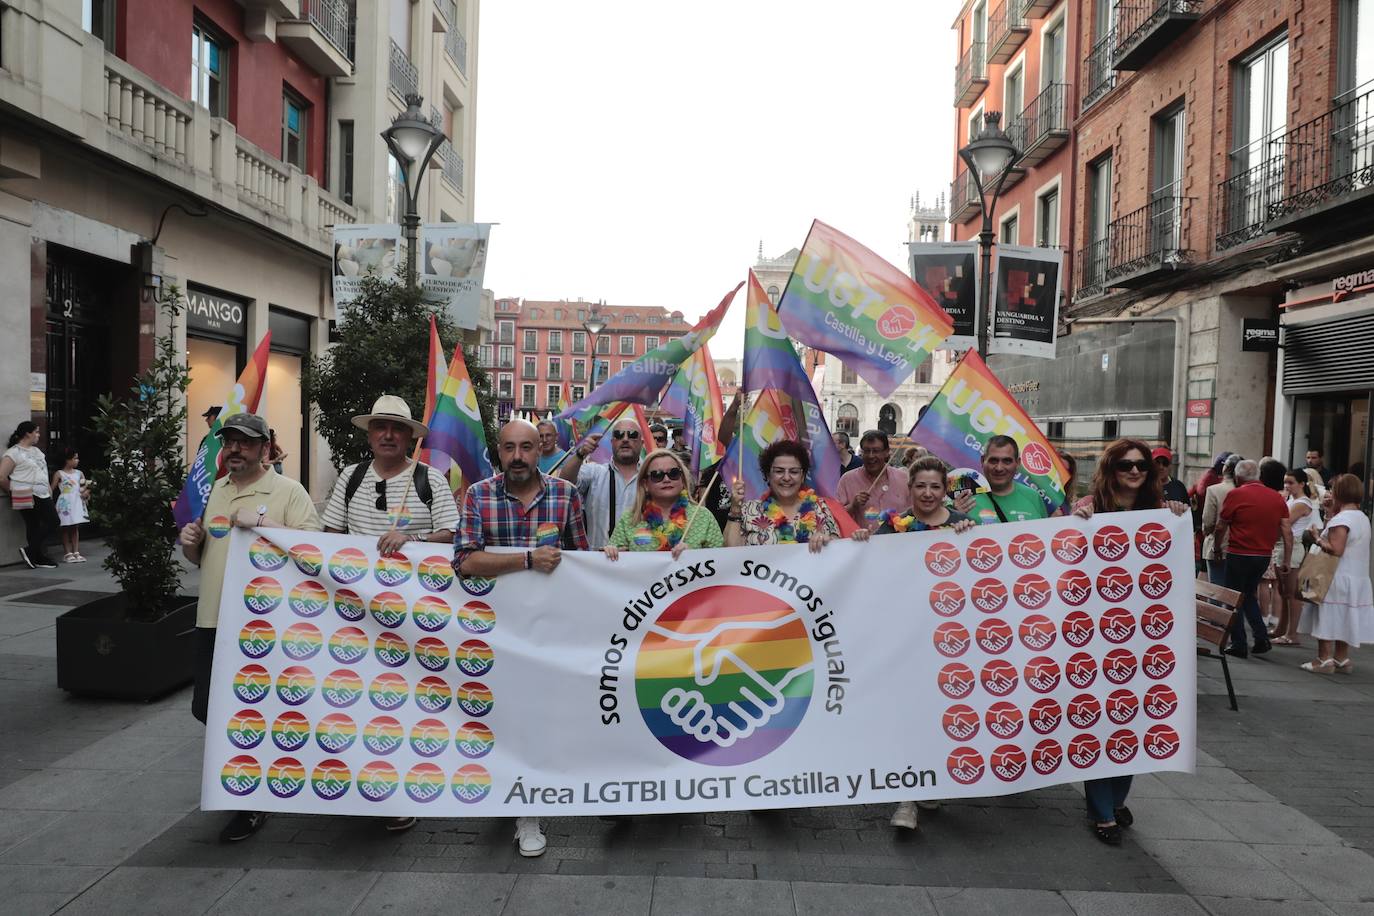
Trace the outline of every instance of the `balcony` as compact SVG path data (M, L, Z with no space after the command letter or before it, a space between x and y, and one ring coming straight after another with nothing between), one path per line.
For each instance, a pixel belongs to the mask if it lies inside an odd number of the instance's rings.
M1060 0L1023 0L1023 6L1022 13L1025 18L1030 19L1035 19L1042 18L1053 9Z
M962 223L981 212L981 202L976 185L967 169L962 169L951 185L948 223Z
M954 104L956 108L969 107L988 86L984 42L974 41L964 53L956 67Z
M498 362L498 368L510 370L514 369L514 363L513 359L507 358L501 358Z
M1085 86L1081 104L1081 111L1086 111L1112 89L1116 83L1116 73L1113 66L1117 34L1114 28L1102 36L1093 44L1085 61Z
M1116 70L1133 71L1142 69L1152 58L1186 31L1201 15L1204 0L1136 0L1130 3L1119 3L1116 8L1116 32L1118 39L1111 64Z
M1270 170L1277 172L1273 197L1269 203L1265 231L1312 229L1319 221L1326 226L1338 225L1349 231L1351 218L1368 217L1370 200L1374 195L1374 88L1366 85L1359 94L1347 93L1326 113L1290 130L1274 143L1281 150ZM1341 222L1330 222L1338 215Z
M456 22L445 34L444 46L446 55L453 63L460 74L467 77L467 40Z
M1164 274L1188 268L1194 262L1194 253L1189 249L1191 198L1161 195L1148 204L1109 223L1105 238L1091 244L1078 252L1074 273L1079 284L1077 296L1081 298L1102 294L1109 287L1137 288L1158 281Z
M1260 237L1266 233L1265 224L1271 204L1283 194L1283 155L1275 155L1262 159L1254 166L1238 171L1233 176L1218 184L1215 247L1217 251L1228 249ZM1273 149L1275 144L1271 141L1264 145Z
M1109 243L1106 238L1091 243L1075 253L1073 276L1077 284L1074 293L1074 300L1084 300L1099 297L1105 294L1106 288L1105 276L1109 250Z
M1067 101L1069 94L1067 84L1053 83L1044 88L1039 95L1027 104L1008 132L1022 152L1020 163L1026 166L1033 166L1042 162L1066 143L1068 136L1068 120Z
M403 98L409 94L419 94L418 72L403 49L393 39L390 43L389 81L389 88Z
M301 0L301 18L279 23L277 27L278 40L319 73L327 77L349 77L354 72L351 58L350 15L347 0Z
M556 371L551 369L546 376L546 381L557 382L562 380L562 375L561 371Z
M1017 50L1023 45L1030 33L1029 25L1023 9L1026 0L1006 0L993 10L989 21L988 64L1004 64L1011 60Z
M442 176L457 192L462 193L464 189L464 161L462 157L453 147L450 140L442 146L436 159L441 159Z

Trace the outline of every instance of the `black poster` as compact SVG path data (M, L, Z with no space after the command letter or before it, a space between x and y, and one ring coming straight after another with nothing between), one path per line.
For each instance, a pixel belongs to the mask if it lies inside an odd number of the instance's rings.
M993 330L989 349L991 353L1010 353L1054 359L1055 343L1063 252L1056 248L1036 248L1008 245L998 245L993 267Z
M1279 322L1274 319L1264 319L1242 318L1242 352L1276 352L1279 347Z
M940 349L965 350L976 346L977 331L978 273L977 269L978 247L977 242L924 243L908 242L911 277L950 315L954 325L953 335L944 342Z

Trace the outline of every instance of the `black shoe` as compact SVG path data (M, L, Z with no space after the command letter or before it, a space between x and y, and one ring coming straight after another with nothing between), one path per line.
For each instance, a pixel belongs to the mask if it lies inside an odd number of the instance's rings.
M1232 646L1223 650L1224 654L1243 659L1248 658L1248 650L1243 646Z
M59 565L48 557L42 556L33 561L35 567L45 569L56 569Z
M1262 655L1272 651L1272 643L1268 640L1261 642L1256 642L1251 649L1251 653L1255 655Z
M385 823L385 829L389 832L397 833L406 831L414 827L417 822L417 818L413 816L406 816L387 819Z
M22 560L27 567L31 569L37 568L35 562L30 556L26 548L20 546L19 551Z
M224 827L219 836L220 842L229 843L245 840L257 832L264 824L268 816L265 812L252 812L242 811L234 814L228 824Z
M1130 828L1134 822L1134 818L1132 813L1128 807L1123 806L1114 810L1115 818L1119 826L1123 828Z
M1122 845L1122 839L1121 826L1118 824L1104 825L1094 825L1094 832L1098 839L1108 845L1114 846L1118 846Z

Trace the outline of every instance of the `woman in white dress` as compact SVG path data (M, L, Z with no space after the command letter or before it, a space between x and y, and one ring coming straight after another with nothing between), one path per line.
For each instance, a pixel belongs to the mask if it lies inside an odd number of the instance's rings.
M1306 548L1302 541L1302 534L1315 526L1314 535L1320 530L1320 516L1317 507L1317 495L1302 469L1286 473L1284 481L1284 489L1289 509L1293 541L1292 554L1285 563L1279 561L1283 549L1281 539L1275 548L1274 566L1289 565L1289 573L1279 578L1280 598L1278 621L1272 634L1274 644L1284 646L1301 646L1300 642L1295 638L1302 601L1297 592L1298 573Z
M1359 478L1343 473L1331 481L1332 514L1316 543L1324 552L1337 556L1340 560L1324 599L1318 606L1306 605L1298 628L1300 633L1313 635L1318 641L1318 658L1302 665L1303 670L1319 674L1354 673L1348 650L1366 641L1374 642L1374 588L1370 579L1370 522L1361 510L1363 486Z

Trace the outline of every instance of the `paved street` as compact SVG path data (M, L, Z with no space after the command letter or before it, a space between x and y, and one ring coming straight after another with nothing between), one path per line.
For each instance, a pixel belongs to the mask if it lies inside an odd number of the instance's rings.
M1199 659L1200 771L1136 778L1131 804L1138 821L1119 850L1100 845L1085 828L1081 791L1071 785L996 800L953 803L922 815L922 829L912 838L899 837L886 825L887 809L850 807L790 811L551 821L549 853L531 861L515 855L508 822L434 819L397 838L372 820L275 816L256 838L228 848L215 842L224 814L197 811L201 726L190 717L188 690L147 705L74 700L55 688L53 618L113 584L97 563L104 551L91 544L91 563L48 571L0 569L0 739L0 909L7 913L259 913L265 902L294 913L550 913L949 914L1374 914L1374 653L1364 652L1354 677L1313 677L1295 667L1308 655L1292 648L1234 666L1242 711L1228 710L1218 664Z

